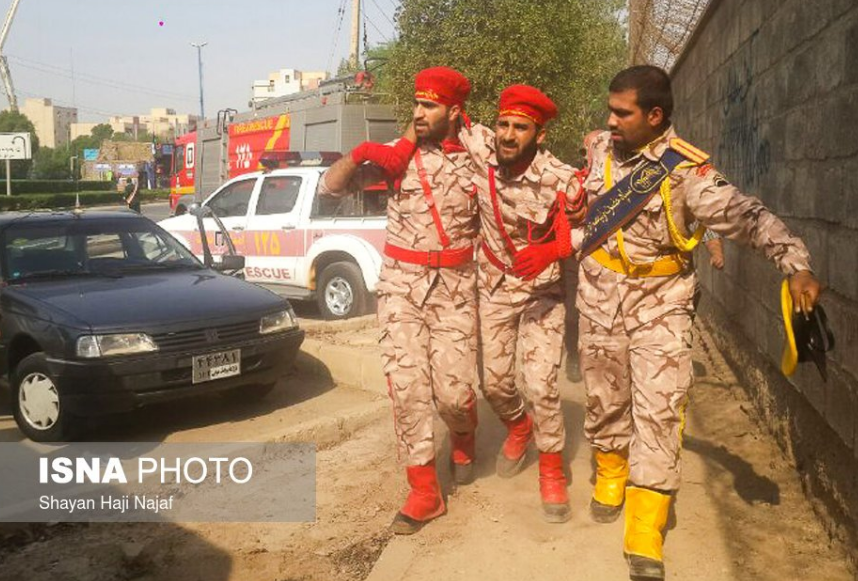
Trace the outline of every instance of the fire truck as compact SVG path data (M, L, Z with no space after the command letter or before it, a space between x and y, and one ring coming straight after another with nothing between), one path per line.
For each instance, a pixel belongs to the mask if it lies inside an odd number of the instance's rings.
M378 103L379 95L367 91L371 83L363 72L354 77L343 77L323 82L315 89L251 104L252 110L241 113L231 109L219 111L216 119L205 120L196 130L176 139L171 186L170 206L174 213L181 214L192 202L200 202L227 180L259 170L259 158L264 153L295 151L328 151L345 153L364 140L387 142L397 137L397 130L393 106Z

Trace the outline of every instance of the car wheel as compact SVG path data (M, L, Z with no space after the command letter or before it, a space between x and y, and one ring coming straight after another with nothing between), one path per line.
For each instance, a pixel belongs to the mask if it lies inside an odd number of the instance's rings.
M29 355L20 362L15 370L12 388L13 392L13 416L20 430L33 441L40 442L66 441L71 435L71 418L64 408L64 398L49 370L44 353L39 352Z
M327 320L334 320L350 318L363 314L366 304L368 293L364 284L360 268L355 263L342 261L330 264L322 271L317 288L317 301L323 318Z

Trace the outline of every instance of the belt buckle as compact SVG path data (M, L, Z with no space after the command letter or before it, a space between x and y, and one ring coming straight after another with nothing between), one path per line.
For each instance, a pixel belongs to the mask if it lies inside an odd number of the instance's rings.
M427 266L431 268L441 268L442 251L436 250L429 250L427 253Z

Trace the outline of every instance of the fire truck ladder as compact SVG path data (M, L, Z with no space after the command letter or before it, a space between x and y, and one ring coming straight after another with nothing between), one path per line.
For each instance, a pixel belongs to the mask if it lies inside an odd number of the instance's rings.
M5 56L2 52L4 46L18 7L20 0L13 0L13 1L7 13L6 17L0 36L0 74L11 111L18 112L18 105L10 72L7 60Z
M229 157L228 128L237 113L235 109L228 108L218 111L217 122L217 132L220 138L220 154L219 175L220 183L223 183L229 179Z

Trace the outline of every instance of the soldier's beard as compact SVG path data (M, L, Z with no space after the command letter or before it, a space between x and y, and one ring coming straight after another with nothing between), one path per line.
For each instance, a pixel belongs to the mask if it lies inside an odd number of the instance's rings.
M448 137L450 130L450 122L445 118L433 124L429 123L421 128L415 127L417 133L418 143L438 144Z
M528 167L533 160L538 150L538 145L535 139L534 139L516 153L512 155L505 155L497 143L496 154L498 164L502 167L506 168L512 175L516 175Z

